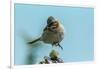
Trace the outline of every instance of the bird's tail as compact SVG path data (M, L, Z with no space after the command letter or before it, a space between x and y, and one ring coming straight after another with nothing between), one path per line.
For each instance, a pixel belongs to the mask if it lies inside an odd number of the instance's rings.
M40 38L36 39L30 42L28 42L28 44L32 44L40 40Z

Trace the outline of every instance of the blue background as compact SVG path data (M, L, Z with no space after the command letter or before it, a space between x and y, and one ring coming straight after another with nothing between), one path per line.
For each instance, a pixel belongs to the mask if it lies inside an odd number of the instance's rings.
M15 22L14 25L15 25L14 29L15 33L14 32L15 37L14 56L15 59L14 60L15 65L26 64L34 64L38 63L42 60L44 56L48 56L51 50L54 49L56 49L59 53L60 54L59 57L63 59L65 63L66 62L84 61L88 61L93 60L93 52L94 54L93 48L94 50L93 45L94 40L93 37L93 29L94 23L93 25L94 15L94 9L92 8L77 7L73 7L55 6L46 6L40 5L24 4L20 4L16 3L14 7L14 18ZM47 18L50 16L52 16L60 20L61 22L64 26L65 30L65 34L64 39L61 43L62 47L63 45L64 50L61 50L61 49L57 47L58 48L53 47L53 49L52 46L48 44L44 44L43 42L39 42L35 44L31 45L29 45L26 43L36 38L40 37L43 31L42 31L46 24Z

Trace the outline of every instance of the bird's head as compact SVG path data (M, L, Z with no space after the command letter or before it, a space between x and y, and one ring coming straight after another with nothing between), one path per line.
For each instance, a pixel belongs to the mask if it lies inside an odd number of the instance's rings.
M49 16L47 20L47 26L50 27L54 29L59 27L59 23L58 20L51 16Z

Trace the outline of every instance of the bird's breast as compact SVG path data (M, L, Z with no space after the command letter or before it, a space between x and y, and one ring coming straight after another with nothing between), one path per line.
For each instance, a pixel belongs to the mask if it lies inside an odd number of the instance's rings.
M64 35L60 35L59 32L53 33L55 32L45 31L42 35L42 37L41 38L44 43L48 43L52 44L54 42L60 42L62 40L62 36Z

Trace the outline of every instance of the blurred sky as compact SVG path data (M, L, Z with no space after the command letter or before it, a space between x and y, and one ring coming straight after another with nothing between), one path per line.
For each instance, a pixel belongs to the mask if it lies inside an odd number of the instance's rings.
M60 52L60 57L65 61L63 62L67 62L84 61L93 60L93 42L93 31L94 13L94 9L92 8L73 7L55 6L47 6L39 5L25 4L21 4L15 3L14 11L15 27L15 55L15 65L25 64L29 64L27 62L28 60L32 61L27 57L30 55L33 57L32 60L35 60L31 62L33 63L37 63L42 60L42 59L44 56L48 56L50 51L53 49L59 50L57 51ZM64 39L61 43L62 47L63 45L64 50L61 50L61 49L57 47L58 48L52 48L52 46L51 45L42 43L43 42L37 43L37 46L33 47L29 46L27 43L27 42L32 40L33 39L40 37L43 31L42 31L45 26L46 26L47 18L50 16L52 16L60 20L63 25L64 25L65 29L65 34Z

